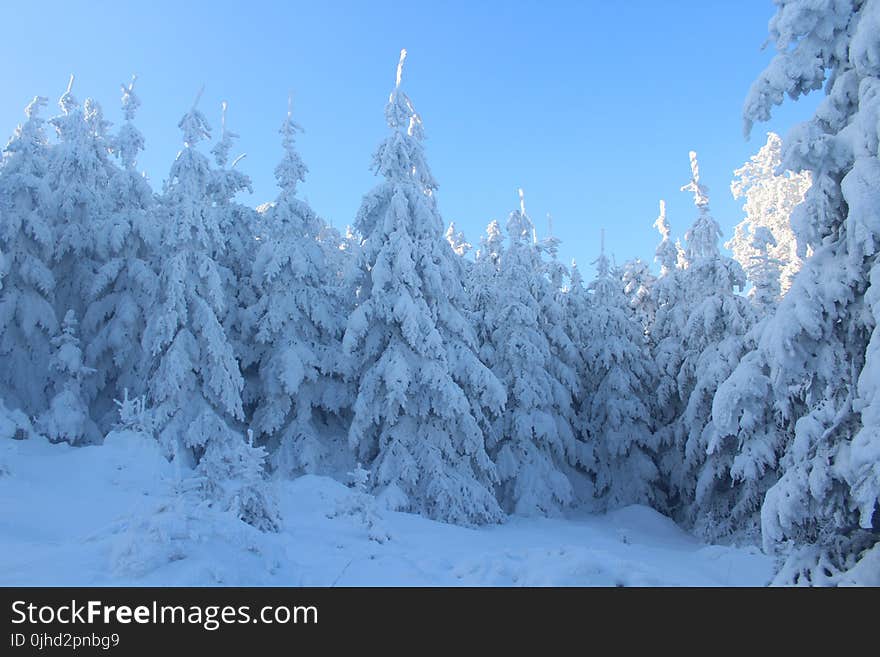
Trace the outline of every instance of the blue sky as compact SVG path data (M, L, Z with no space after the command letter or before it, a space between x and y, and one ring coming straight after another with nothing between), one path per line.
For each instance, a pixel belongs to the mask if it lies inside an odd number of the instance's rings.
M536 2L385 1L355 2L154 2L20 2L3 4L4 39L0 42L0 125L8 136L21 119L23 107L35 93L50 97L52 114L71 72L76 73L75 96L99 99L109 120L120 122L118 86L136 72L142 105L137 122L148 144L140 163L158 190L181 144L177 122L204 83L201 106L219 135L220 101L229 101L229 127L242 135L236 151L248 153L241 166L254 179L254 195L242 199L254 206L275 196L273 169L281 154L278 131L292 89L296 119L306 130L298 143L311 172L301 191L319 213L341 228L352 221L362 196L376 182L369 169L370 155L385 132L383 106L392 85L400 47L409 49L403 84L425 121L428 158L440 186L437 196L445 221L455 220L475 245L490 218L505 219L517 203L516 188L525 188L527 207L543 236L549 211L564 259L577 258L584 268L597 255L600 228L605 228L607 249L619 262L636 256L651 260L658 237L652 226L660 198L666 199L674 234L681 236L697 214L688 195L678 190L689 178L688 150L697 150L715 215L727 239L742 213L728 191L732 171L761 146L768 128L783 134L815 109L815 96L780 108L772 122L757 126L749 143L742 136L741 106L750 84L770 59L771 50L760 51L774 7L770 0L712 0Z

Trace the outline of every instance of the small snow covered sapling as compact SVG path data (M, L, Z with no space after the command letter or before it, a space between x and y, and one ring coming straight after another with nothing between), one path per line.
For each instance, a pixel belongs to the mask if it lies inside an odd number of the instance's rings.
M340 500L335 511L327 516L331 518L342 516L357 517L367 529L369 539L381 543L391 540L391 536L382 524L375 497L369 494L368 487L370 471L362 467L359 461L354 470L348 473L351 480L349 486L354 489L354 493Z
M150 434L152 433L153 425L152 419L147 409L146 396L130 398L128 389L126 387L122 400L113 400L118 409L119 417L117 427L121 429Z
M253 446L253 433L249 429L247 443L240 434L231 430L223 423L217 421L216 415L209 414L197 422L204 433L213 437L204 443L204 450L195 472L201 483L200 488L205 500L236 515L238 519L264 532L277 532L280 528L280 516L275 499L265 479L264 466L266 455L265 448Z
M366 493L370 474L369 470L363 468L360 462L358 462L354 470L348 473L351 479L351 487L361 493Z

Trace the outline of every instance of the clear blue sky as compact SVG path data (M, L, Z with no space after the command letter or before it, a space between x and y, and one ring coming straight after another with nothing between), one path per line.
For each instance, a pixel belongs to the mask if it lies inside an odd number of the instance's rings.
M809 117L817 98L786 104L770 124L758 125L749 143L742 136L741 108L747 90L773 53L761 49L774 8L770 0L658 0L550 2L499 1L223 2L17 2L3 4L4 37L0 43L0 126L10 135L27 101L37 93L51 98L51 114L71 72L76 73L75 96L99 99L109 120L120 122L118 85L136 71L142 106L137 120L148 144L140 163L158 190L181 143L177 122L202 84L207 87L201 103L218 135L220 100L229 100L229 125L242 136L237 151L248 153L241 166L254 180L253 206L275 196L272 171L281 154L277 130L285 113L288 90L294 90L296 119L305 129L299 148L311 171L302 191L318 212L340 228L352 221L363 194L375 183L369 168L371 154L384 133L383 105L392 86L400 47L409 49L403 84L426 123L428 159L440 186L438 198L445 221L455 220L475 245L490 218L504 219L516 205L516 187L525 187L527 207L543 236L546 213L551 212L564 259L575 257L585 266L596 257L600 227L606 228L607 246L618 262L638 256L652 261L658 237L652 226L660 197L666 199L674 233L681 236L696 215L689 196L678 190L689 178L688 150L697 150L715 214L727 239L742 213L728 191L732 171L761 146L768 128L785 135L791 124Z

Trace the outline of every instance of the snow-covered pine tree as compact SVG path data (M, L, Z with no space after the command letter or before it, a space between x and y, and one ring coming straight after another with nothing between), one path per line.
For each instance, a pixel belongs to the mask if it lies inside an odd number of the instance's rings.
M641 325L632 312L621 281L611 273L609 260L604 253L604 233L601 252L596 262L597 277L589 286L593 299L588 317L590 338L585 343L586 379L585 408L582 416L586 423L588 440L594 458L589 467L595 479L594 495L604 508L616 508L630 504L651 504L662 508L662 493L657 486L658 471L654 461L655 440L648 401L653 392L653 381L657 378L650 366L651 361Z
M107 130L110 124L104 120L100 106L90 98L81 106L71 92L75 77L71 76L68 88L59 101L61 113L50 120L57 133L57 142L51 146L47 178L51 194L49 217L55 228L54 273L58 282L55 295L56 314L60 317L73 309L77 317L82 317L85 311L91 285L101 264L97 252L99 228L107 224L112 199L108 193L110 182L119 171L110 158Z
M450 246L456 254L462 257L466 256L470 251L472 246L466 239L464 233L456 228L455 222L451 222L445 234L446 239Z
M19 409L10 410L6 405L0 388L0 439L24 439L31 435L32 429L29 421L26 415ZM2 293L3 285L3 279L6 274L6 257L0 249L0 293ZM0 476L8 473L8 467L0 460Z
M115 420L116 410L113 400L123 396L126 389L136 396L146 392L144 371L145 359L141 344L143 333L157 294L158 279L152 265L158 238L158 226L152 213L154 198L148 180L136 170L137 158L144 145L144 138L133 122L140 100L134 92L134 76L129 84L121 86L124 121L113 141L113 150L121 164L109 181L107 215L100 218L96 228L96 254L100 265L88 289L89 302L82 323L84 333L86 362L97 371L91 379L100 394L92 406L93 414L102 430L107 431Z
M748 261L744 266L748 279L753 286L748 295L757 308L760 314L766 314L772 312L776 307L782 292L781 287L783 261L770 255L777 243L770 229L764 226L756 226L751 229L751 253Z
M747 133L755 121L764 121L787 94L795 99L825 85L826 96L812 119L792 129L783 145L782 166L795 171L810 171L813 183L791 220L801 249L814 249L762 333L757 349L745 357L733 376L717 394L713 413L717 427L737 449L733 477L759 490L767 487L760 513L765 550L773 550L794 543L775 582L809 584L876 581L876 573L869 572L870 552L876 565L880 487L880 426L878 333L880 261L876 258L880 239L880 162L878 158L877 117L880 113L880 2L856 0L844 2L794 0L781 4L769 27L778 52L750 90L744 109ZM766 476L775 467L779 480Z
M69 310L64 317L60 334L51 340L54 350L50 365L53 376L52 388L55 392L48 409L37 418L37 429L53 442L66 442L70 444L85 444L99 442L101 435L97 427L90 417L88 404L83 391L83 381L93 374L94 370L85 366L78 331L78 323L74 311Z
M374 170L386 178L364 197L354 226L365 237L360 253L359 304L348 319L343 346L351 358L351 376L358 388L348 440L358 459L371 467L374 485L389 504L416 510L436 519L469 524L497 521L503 516L491 491L496 471L484 448L484 436L471 410L474 403L497 410L503 402L503 389L476 357L474 336L457 303L462 293L453 259L457 257L447 244L434 193L436 185L424 157L422 121L400 84L405 51L401 52L396 84L384 111L390 132L373 157Z
M499 494L502 505L508 511L520 514L553 514L573 501L573 489L566 473L579 461L578 442L568 421L573 415L573 388L553 375L558 370L541 315L541 302L546 289L540 278L546 275L534 237L534 227L527 213L520 193L520 207L510 215L507 225L509 237L508 249L499 251L499 268L495 289L498 295L486 320L491 344L489 364L495 374L507 387L508 397L505 411L494 421L489 443L496 462L500 479ZM496 224L490 224L489 243L501 234Z
M472 322L479 347L479 354L482 362L492 364L494 354L491 337L493 318L500 296L498 287L499 283L500 264L504 248L504 237L498 221L493 219L487 226L485 234L480 238L480 245L475 254L470 294L472 302Z
M660 266L660 274L652 290L655 314L649 337L653 362L656 369L656 393L651 415L654 421L660 455L659 464L669 503L675 505L676 499L670 481L671 473L680 467L682 457L675 447L675 424L683 412L684 405L679 392L677 378L684 357L682 341L687 319L687 301L681 279L684 271L681 267L684 257L678 243L672 241L670 224L667 218L665 201L659 200L660 212L654 224L661 236L661 240L655 251L655 260Z
M539 240L535 231L536 276L534 282L540 309L539 319L550 348L550 374L569 391L567 397L563 394L559 409L562 414L559 431L568 447L566 458L568 465L579 465L582 445L586 438L577 419L577 403L581 396L582 380L578 374L584 369L583 354L572 338L577 333L570 331L565 315L564 293L570 273L566 266L558 260L559 239L552 235L552 218L548 212L548 236ZM525 213L523 193L520 189L521 210ZM570 432L571 440L567 437Z
M569 281L562 299L565 329L579 355L576 364L576 375L579 382L579 389L574 401L574 416L573 427L578 439L576 461L579 470L586 472L595 472L596 452L588 434L588 417L590 410L590 400L589 371L586 358L587 350L593 339L591 332L591 315L593 308L591 295L588 291L576 262L573 259L569 271Z
M284 155L274 172L281 194L262 216L267 232L257 251L252 274L258 297L248 309L246 323L257 359L258 381L253 427L258 436L265 436L274 465L283 473L327 471L329 464L339 460L346 450L334 440L328 426L329 416L339 417L351 403L350 386L343 380L344 364L341 358L341 341L345 320L346 300L342 299L336 263L325 261L329 250L322 247L321 238L326 226L308 204L297 197L297 184L304 180L307 169L296 149L295 138L299 126L294 123L290 107L280 130Z
M628 301L631 310L642 329L645 340L650 333L656 314L656 305L653 290L656 279L648 264L639 258L635 258L624 263L621 268L621 279L623 286L623 291Z
M693 193L699 216L686 234L686 267L678 276L686 317L681 337L682 359L676 378L679 398L684 402L684 409L674 425L675 447L679 461L671 472L671 482L676 499L676 516L706 537L715 538L731 533L729 507L731 502L729 468L731 455L712 440L716 430L711 420L712 399L720 383L728 377L745 351L744 337L754 320L752 307L744 297L736 292L745 286L745 273L736 261L721 254L719 248L720 228L711 214L707 189L701 182L696 152L690 152L692 178L681 190Z
M346 226L344 234L328 223L324 222L318 237L318 241L324 253L324 261L329 271L327 285L334 287L333 293L340 304L339 311L343 317L348 317L355 307L357 292L359 254L361 247L361 237L351 225Z
M245 310L256 302L256 289L251 273L258 243L256 236L257 213L251 208L237 201L236 196L243 192L252 192L251 179L236 166L246 155L240 155L230 162L230 152L239 136L227 128L228 102L222 101L221 106L221 131L220 138L211 149L216 164L209 187L209 193L213 200L217 224L224 238L219 250L212 254L218 265L227 296L225 314L221 319L228 338L246 376L242 396L246 412L256 403L260 387L254 383L255 374L250 367L257 359L256 350L245 326Z
M3 254L3 287L0 293L0 395L11 408L19 408L31 417L48 407L49 363L52 351L51 340L58 331L58 323L54 309L55 278L51 268L51 258L55 239L52 227L47 218L51 195L47 184L48 148L44 127L39 111L47 102L45 98L35 97L25 109L26 121L19 125L3 152L0 175L0 250Z
M810 171L777 173L782 161L782 139L776 134L768 131L766 144L741 167L734 171L734 176L730 189L735 199L746 199L743 207L746 217L735 227L734 235L725 245L745 270L750 282L755 283L750 276L755 257L761 257L760 248L755 245L755 232L760 226L769 231L773 238L773 244L767 243L767 256L779 262L780 270L776 284L783 295L790 288L793 277L800 268L802 261L798 255L797 242L791 223L791 216L794 209L802 200L811 183Z
M497 418L506 397L503 387L485 366L488 362L482 352L488 343L484 319L491 304L489 297L495 294L494 283L494 265L490 265L484 272L481 265L466 257L472 247L462 231L457 231L454 222L449 225L445 237L455 255L453 259L460 285L450 290L455 297L455 305L461 312L468 327L468 337L465 345L455 340L451 341L448 348L452 362L461 362L452 375L468 395L472 413L485 437L491 436L493 419ZM474 351L483 367L474 368L470 360ZM481 376L472 380L469 371L478 372Z
M564 303L566 330L576 347L582 354L589 338L589 316L592 300L583 281L583 277L575 260L573 260L569 269L569 282L565 289ZM583 376L578 376L583 381Z
M278 520L261 475L264 451L249 444L235 425L244 418L241 397L243 382L232 347L221 322L226 306L224 280L213 254L224 251L225 242L214 207L213 185L216 179L206 157L196 149L199 142L210 136L208 123L195 102L179 123L185 144L173 164L164 191L154 211L162 231L160 259L160 295L142 338L149 360L148 399L154 411L159 438L165 450L185 464L195 464L200 487L205 498L261 529L277 528Z
M226 238L226 247L215 255L228 271L228 275L240 285L237 294L247 294L246 299L253 302L253 290L251 286L241 284L246 277L257 247L254 210L235 200L237 195L243 192L252 192L252 183L250 178L236 166L244 159L245 154L239 155L230 162L230 151L240 136L227 128L228 103L224 101L221 104L221 137L211 150L216 166L210 188L214 200L217 222Z

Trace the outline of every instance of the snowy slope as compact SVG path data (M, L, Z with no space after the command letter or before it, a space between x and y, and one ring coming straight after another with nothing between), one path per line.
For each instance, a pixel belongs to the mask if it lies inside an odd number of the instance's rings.
M441 585L545 586L560 585L684 585L705 586L764 585L772 577L773 561L758 550L704 545L680 530L668 519L645 507L633 506L602 516L575 515L565 519L513 519L502 525L473 530L441 523L410 514L382 512L382 526L393 538L383 544L368 540L366 529L355 516L327 517L355 493L332 479L312 476L275 483L285 525L279 534L263 534L236 520L207 508L189 508L185 496L170 493L176 479L174 469L159 453L156 444L131 433L112 434L105 445L79 448L51 444L43 439L0 442L0 585Z

